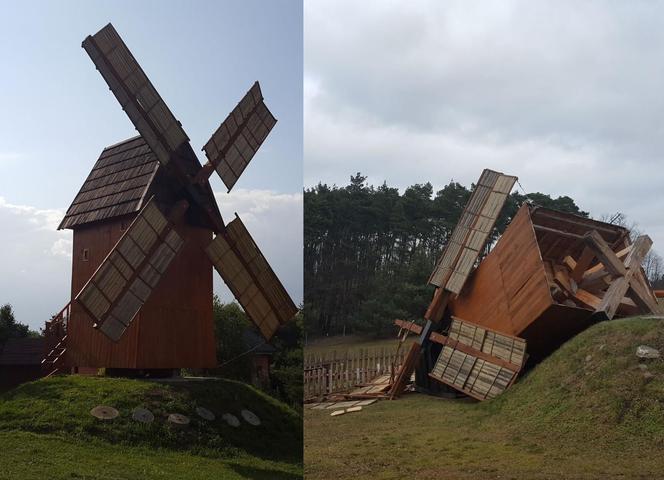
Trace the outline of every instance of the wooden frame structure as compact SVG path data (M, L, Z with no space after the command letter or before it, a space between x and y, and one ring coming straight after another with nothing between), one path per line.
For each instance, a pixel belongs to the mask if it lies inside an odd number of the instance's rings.
M641 266L642 261L653 244L645 234L632 241L626 228L576 215L527 204L521 207L490 253L482 260L474 271L471 252L479 252L484 246L488 233L481 238L475 235L473 225L497 218L504 201L491 206L486 220L473 213L486 210L491 188L506 196L517 178L485 170L430 279L437 288L425 315L426 325L420 326L398 320L395 325L420 336L411 349L413 360L406 363L392 386L393 397L401 393L414 368L419 387L428 389L432 378L479 399L490 398L511 385L524 363L506 365L503 359L493 359L492 372L501 376L498 391L491 386L476 391L465 382L470 378L474 382L479 374L473 371L479 359L489 362L481 350L455 341L440 333L458 324L494 332L507 338L518 339L528 348L528 356L536 361L543 358L564 342L598 320L637 314L661 313L661 308ZM494 181L488 186L482 183L488 178ZM450 364L455 376L447 375ZM512 374L501 372L503 367Z

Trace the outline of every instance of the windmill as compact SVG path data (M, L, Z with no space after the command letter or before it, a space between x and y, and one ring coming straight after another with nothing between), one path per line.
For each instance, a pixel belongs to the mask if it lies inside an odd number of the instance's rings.
M494 397L511 385L523 367L527 356L539 361L564 342L598 320L611 320L615 316L660 313L661 309L641 265L653 242L646 234L632 240L627 228L527 203L522 205L490 253L478 263L479 256L517 179L492 170L484 170L428 282L436 289L425 315L426 324L422 326L400 320L395 322L401 329L418 335L391 390L392 398L400 393L414 370L419 387L434 392L441 383L481 400Z
M74 228L74 257L71 306L61 317L68 320L65 357L67 366L141 368L212 367L215 363L212 316L212 265L222 278L244 310L266 340L295 315L297 308L239 217L224 223L207 179L216 171L230 192L276 123L264 102L259 83L254 84L203 147L208 162L201 165L184 131L112 25L108 24L97 33L86 38L82 45L138 132L138 136L105 149L58 228Z

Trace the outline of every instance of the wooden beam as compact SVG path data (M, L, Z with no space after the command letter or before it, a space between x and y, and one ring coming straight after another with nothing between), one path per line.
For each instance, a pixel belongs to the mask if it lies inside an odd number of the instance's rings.
M594 230L584 235L584 242L588 248L592 250L608 272L616 276L624 276L627 272L625 266L598 232Z
M619 277L612 282L604 296L601 303L596 309L597 312L604 312L609 320L613 318L620 304L620 303L627 293L629 289L629 276L622 276L624 277Z
M585 246L580 257L578 261L572 270L570 275L571 279L578 284L581 280L585 272L590 266L596 256L592 249L587 246Z
M642 261L652 245L652 241L646 234L638 237L632 246L632 250L628 255L623 266L626 271L625 275L614 280L609 287L600 305L596 311L603 311L609 319L613 318L621 302L630 289L634 294L633 299L636 303L647 311L658 311L658 305L654 305L648 291L637 281L633 281L633 276L640 272Z
M442 288L437 288L435 291L434 296L424 316L425 319L432 322L439 322L443 317L448 303L450 299L451 293L447 291Z
M534 230L548 233L552 233L556 235L577 240L582 240L584 236L552 228L539 225L534 225Z
M588 269L584 274L584 279L590 276L596 276L595 278L604 274L606 270L603 264L601 262L596 265ZM616 253L616 255L620 260L624 259L631 250L633 245L629 245Z
M559 265L553 265L554 273L554 282L564 291L569 295L573 296L577 290L577 284L570 277L568 272L566 268Z
M418 362L421 350L421 346L418 342L414 342L411 347L397 376L389 392L390 401L401 394L404 390L407 382L410 378Z
M405 329L417 335L421 334L423 327L413 322L399 319L396 319L393 324L397 326L401 329Z
M538 216L543 216L541 217L552 219L580 227L586 230L601 230L616 236L618 227L604 226L607 225L594 221L580 218L578 220L567 217L562 217L551 213L551 211L539 209Z
M570 272L575 270L577 263L570 255L566 255L563 260L563 264L570 270Z
M575 293L573 297L585 306L589 307L594 310L595 310L600 306L601 302L601 298L594 295L586 290L579 288Z
M630 283L630 292L633 293L634 300L637 305L644 310L653 313L658 313L661 309L659 304L647 287L646 287L638 280L638 274L635 274Z

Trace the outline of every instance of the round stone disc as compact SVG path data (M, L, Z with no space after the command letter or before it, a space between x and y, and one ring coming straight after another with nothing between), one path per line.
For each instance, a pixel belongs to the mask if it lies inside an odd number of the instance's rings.
M222 419L229 425L233 427L238 427L240 426L240 422L238 418L234 415L229 413L226 413L222 415Z
M177 413L173 413L168 416L168 422L176 426L185 426L189 425L190 421L190 420L187 416L180 414Z
M114 407L100 405L93 408L90 412L91 415L99 419L104 420L110 420L118 417L119 413Z
M207 409L203 407L197 407L196 409L196 413L202 418L209 421L214 421L215 417L214 413Z
M139 407L133 410L132 416L133 420L137 421L141 423L150 423L154 421L154 416L152 412L144 408Z
M240 412L244 420L248 423L254 426L257 426L261 424L259 417L249 410L244 409Z

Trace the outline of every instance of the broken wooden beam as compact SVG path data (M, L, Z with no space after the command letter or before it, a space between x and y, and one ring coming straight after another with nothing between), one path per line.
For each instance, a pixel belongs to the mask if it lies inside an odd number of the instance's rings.
M570 277L577 285L581 280L585 272L590 266L596 256L592 249L586 246L585 246L579 259L571 270Z
M397 326L401 329L405 329L417 335L421 334L423 327L411 321L402 320L400 319L396 319L393 324Z
M602 275L606 275L606 267L601 262L586 270L583 276L584 280L590 278L596 278ZM616 253L617 257L622 260L626 257L631 250L633 245L629 245Z
M414 342L411 347L397 376L388 393L390 400L392 400L401 394L405 389L407 381L409 380L419 360L421 350L421 346L418 342Z
M622 267L626 271L624 275L617 278L612 282L604 296L600 305L595 311L604 312L608 319L613 318L621 302L629 291L634 293L633 301L646 311L655 312L659 311L658 305L653 299L650 292L640 284L640 282L632 277L642 274L640 270L643 259L652 246L652 241L646 234L638 237L634 243ZM607 254L607 260L611 265L615 265L616 255L612 252L614 258Z
M584 236L584 242L589 249L593 252L604 266L608 272L615 276L624 276L626 273L626 269L624 264L597 231L593 230Z

